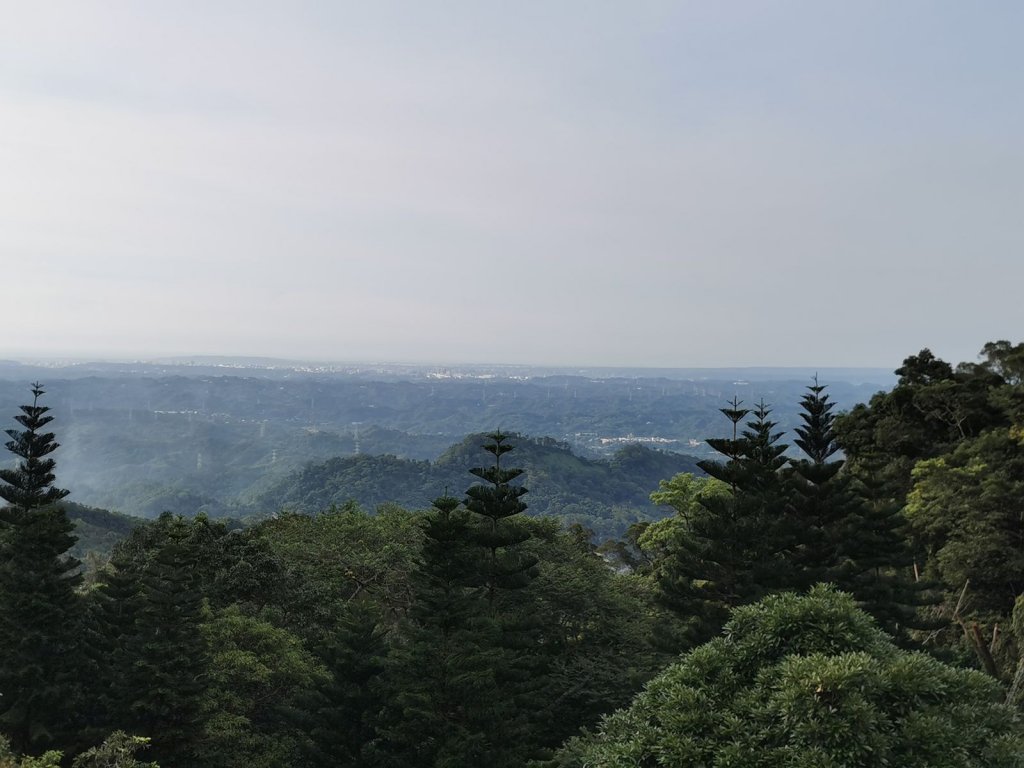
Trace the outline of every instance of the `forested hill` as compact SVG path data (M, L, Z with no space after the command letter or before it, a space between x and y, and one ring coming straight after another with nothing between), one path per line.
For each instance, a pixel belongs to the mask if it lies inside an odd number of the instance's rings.
M71 502L63 502L62 505L68 517L74 525L76 541L70 552L73 557L82 558L91 552L102 554L108 553L118 541L124 538L141 522L139 518L95 508Z
M516 449L505 458L505 466L523 468L522 484L529 489L526 500L530 514L555 516L566 524L578 523L593 531L597 539L620 537L631 523L665 516L648 499L660 481L681 472L700 472L693 457L648 449L639 445L622 446L610 459L590 459L574 454L568 446L551 438L511 437ZM471 435L449 449L435 462L404 459L389 455L340 457L309 465L250 498L244 508L250 514L261 516L283 509L311 513L354 501L368 510L389 501L414 510L428 507L432 499L447 493L458 496L475 480L468 470L481 464L480 446L487 440L484 435Z
M749 407L764 398L783 431L797 427L797 405L815 371L803 369L746 369L631 371L558 371L505 366L452 368L385 366L343 368L280 365L272 361L207 361L207 365L85 365L42 367L0 363L0 413L15 413L30 380L45 384L59 440L59 479L79 503L144 517L155 517L165 510L188 515L201 511L213 516L238 516L240 504L254 500L307 464L342 457L389 454L409 460L434 461L467 434L498 429L527 435L548 436L568 444L578 456L611 460L620 447L636 443L702 458L713 457L706 438L724 436L729 427L719 410L735 395ZM871 370L819 370L838 411L849 409L896 381ZM542 485L531 489L531 506L535 509L546 494ZM420 508L437 494L433 488L414 503ZM451 487L464 489L465 477ZM356 498L380 498L360 493Z

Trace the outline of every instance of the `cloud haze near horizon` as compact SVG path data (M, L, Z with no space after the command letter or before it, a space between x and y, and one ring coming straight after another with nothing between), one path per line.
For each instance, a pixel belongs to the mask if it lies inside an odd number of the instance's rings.
M801 365L894 366L925 345L953 361L973 358L986 340L1021 337L1024 326L1024 58L1020 46L1024 6L1013 2L912 2L583 3L74 2L8 5L0 38L0 237L6 328L0 354L42 356L266 355L292 358L654 366Z

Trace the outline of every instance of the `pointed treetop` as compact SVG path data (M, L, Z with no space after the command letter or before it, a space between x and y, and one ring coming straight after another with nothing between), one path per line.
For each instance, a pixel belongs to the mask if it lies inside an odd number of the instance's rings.
M827 394L824 394L825 386L818 383L817 375L813 385L806 387L810 391L802 397L800 405L803 412L799 415L804 424L795 429L797 437L794 442L810 459L813 463L821 464L839 450L833 429L835 417L831 412L834 406Z
M502 433L499 428L497 432L491 433L486 436L491 442L483 445L483 449L496 457L496 462L500 462L500 456L513 450L514 446L505 444L505 441L509 439L509 435Z
M446 486L444 494L432 501L432 506L445 515L449 515L456 510L461 503L459 499L449 496Z
M734 425L738 423L750 413L750 409L743 409L739 407L743 404L736 395L732 400L727 403L731 407L719 409L721 413L725 415Z
M68 495L69 491L53 487L55 460L44 457L56 450L59 444L55 442L53 433L45 433L40 431L53 417L44 415L50 408L38 405L38 399L44 392L40 384L35 381L29 390L33 393L33 404L20 406L22 412L13 418L26 429L9 429L4 431L12 439L6 443L6 447L22 460L15 469L0 469L0 498L8 502L11 507L26 513L53 504Z
M755 463L772 472L777 470L786 463L783 455L789 445L777 443L785 433L781 431L776 432L772 431L778 424L769 418L772 411L762 398L753 412L754 418L746 424L749 429L743 431L743 436L748 442L748 450L747 457Z

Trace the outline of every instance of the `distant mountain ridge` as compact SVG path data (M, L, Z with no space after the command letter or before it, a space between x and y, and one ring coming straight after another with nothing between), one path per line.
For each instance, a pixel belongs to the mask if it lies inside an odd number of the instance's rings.
M0 379L17 379L39 375L44 377L77 378L90 375L169 376L238 375L276 378L298 373L334 376L357 376L387 380L402 378L413 380L438 377L439 372L455 377L538 378L553 376L576 376L605 379L624 378L713 381L744 380L760 381L805 380L817 374L825 381L874 384L886 388L895 384L896 378L890 369L879 367L829 366L742 366L708 367L561 366L490 363L414 363L392 362L303 360L271 357L199 355L162 357L133 360L71 359L58 356L28 360L0 359Z
M150 518L164 511L229 516L254 513L251 505L306 465L341 458L390 455L404 460L435 462L466 435L501 429L523 435L549 436L583 459L613 461L620 448L641 444L667 452L707 458L713 455L705 439L724 435L729 425L719 411L734 396L751 406L763 398L771 407L780 431L791 431L798 423L797 406L812 378L768 378L780 369L720 369L721 378L662 378L617 376L603 379L593 371L533 376L529 368L502 366L454 369L380 365L351 372L140 364L41 368L14 363L13 369L0 365L0 429L24 401L28 382L39 378L46 389L58 443L58 481L79 503ZM869 399L880 387L820 375L839 411ZM560 513L597 520L610 518L609 499L593 500L604 505L598 515L572 506L579 502L567 496L560 499ZM402 503L425 505L448 482L454 490L464 489L465 479L442 479L439 489L423 487ZM353 497L371 506L387 495L361 480ZM543 476L534 469L532 506L549 507ZM413 472L407 465L374 469L398 477ZM353 474L368 461L362 457L343 472ZM643 494L674 472L668 467ZM631 503L643 503L637 491ZM432 483L439 470L427 472Z
M339 457L306 465L234 504L211 508L208 499L187 493L165 498L171 511L189 516L201 510L215 516L260 519L285 511L313 514L352 502L368 510L392 503L410 509L427 509L433 499L446 493L461 499L467 487L478 481L468 470L476 466L488 466L490 456L480 449L487 437L477 433L452 446L434 462L383 455L365 455ZM505 456L505 466L521 467L525 472L516 483L527 487L528 514L556 517L566 525L578 524L590 530L597 541L620 537L634 522L659 519L668 512L650 503L649 495L661 481L681 472L701 473L693 457L653 450L639 445L622 446L611 459L590 459L575 455L568 446L553 439L511 435L515 450ZM164 510L149 509L144 517L127 515L72 502L63 503L80 539L70 554L81 559L89 552L106 553L136 526Z
M591 530L598 539L621 536L629 525L637 521L658 519L667 513L651 504L648 494L657 489L659 481L681 472L702 473L693 457L653 450L639 445L623 446L612 458L594 460L575 455L567 445L551 438L533 438L512 434L510 442L516 449L504 457L503 466L523 468L524 472L519 481L530 492L524 497L529 514L553 516L568 524L578 523ZM466 488L477 480L468 470L472 467L489 465L490 456L480 449L486 441L485 435L474 433L452 447L434 462L403 459L392 456L351 456L308 465L255 496L246 505L251 513L261 516L280 509L313 513L353 501L368 509L390 502L412 509L427 508L433 499L446 493L461 499Z

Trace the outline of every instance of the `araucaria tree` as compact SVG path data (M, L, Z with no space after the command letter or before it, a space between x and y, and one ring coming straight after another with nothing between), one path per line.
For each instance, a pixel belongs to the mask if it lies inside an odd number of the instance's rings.
M504 590L523 588L535 577L536 558L525 554L519 546L530 538L529 532L520 522L518 515L527 509L521 498L528 489L510 484L524 472L517 468L501 468L501 457L514 449L507 443L508 435L499 432L488 435L490 442L482 447L494 457L494 466L470 469L471 473L484 481L467 488L465 506L469 511L480 516L476 539L485 552L480 574L489 604L494 608L496 597Z
M489 441L482 447L494 457L494 466L470 469L471 473L484 482L468 487L464 507L473 514L473 538L479 549L478 571L471 584L482 590L487 606L486 620L479 623L482 638L489 634L494 640L487 649L487 663L494 677L495 697L485 706L490 718L486 726L488 763L495 768L524 765L530 748L529 713L537 711L539 705L535 695L544 678L541 659L536 652L536 628L523 594L538 574L538 559L526 551L523 545L530 539L530 532L521 518L526 506L521 499L528 489L511 483L522 474L523 469L502 467L501 458L514 448L508 444L508 436L499 431L487 436Z
M14 417L25 430L11 429L4 430L11 439L5 446L21 460L15 469L0 469L0 495L9 505L4 511L0 519L7 520L9 516L18 512L28 513L53 504L68 495L69 491L53 487L55 460L50 456L60 445L54 441L55 434L40 431L54 419L47 415L49 407L39 405L38 400L44 393L39 382L32 384L33 404L20 406L21 413Z
M773 591L789 586L789 567L784 553L788 543L784 519L785 491L780 470L786 462L780 432L775 431L776 423L770 419L771 410L762 402L751 412L735 399L722 412L733 425L731 438L709 439L707 443L725 457L727 461L703 461L698 464L707 474L726 485L730 492L706 497L669 544L657 574L661 601L690 624L689 644L706 641L720 630L730 609L756 600ZM753 416L740 431L740 423L749 415Z
M926 628L916 617L915 606L932 602L927 583L912 583L901 575L913 561L905 536L905 525L899 508L873 495L867 477L858 485L850 473L843 471L845 460L833 458L839 450L834 429L833 404L816 378L801 401L801 426L796 428L796 444L806 457L790 460L788 482L790 488L788 510L792 541L789 552L793 578L792 586L802 590L820 582L828 582L855 596L861 607L876 618L887 632L901 638L907 628Z
M479 587L468 587L477 580L478 550L472 538L472 518L456 498L445 496L436 499L422 521L424 537L421 562L414 575L415 601L405 626L407 642L392 652L392 677L398 714L387 736L395 756L409 765L456 766L477 764L487 761L489 714L499 696L494 677L493 660L502 651L493 649L501 634L490 617L486 599Z
M8 504L0 509L0 702L0 732L8 736L15 751L36 752L59 743L75 704L75 643L79 605L75 589L81 579L77 574L78 562L65 554L74 543L73 526L58 503L68 492L53 486L55 462L51 455L58 447L53 433L42 431L53 420L48 407L38 404L44 391L38 383L32 385L33 404L20 406L21 413L14 417L23 429L9 429L7 447L19 460L15 468L0 469L0 497Z
M788 480L792 490L788 508L795 537L790 555L794 568L794 585L805 589L818 582L840 583L853 566L845 549L859 528L857 516L859 501L851 492L847 476L841 474L843 460L833 458L839 449L835 440L833 404L816 378L802 399L800 417L803 423L795 429L797 437L795 443L806 457L790 460Z

